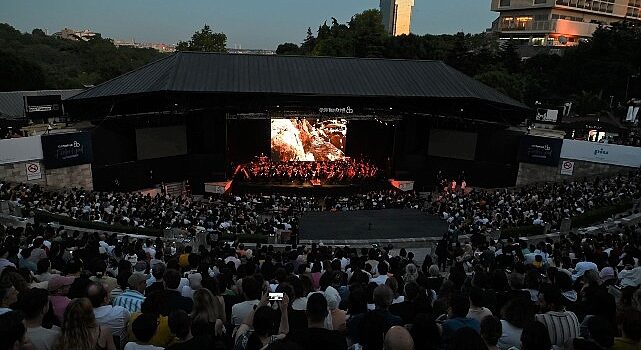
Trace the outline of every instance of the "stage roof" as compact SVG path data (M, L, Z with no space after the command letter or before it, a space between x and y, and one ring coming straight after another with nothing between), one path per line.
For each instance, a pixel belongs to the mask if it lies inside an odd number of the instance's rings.
M66 90L47 90L25 91L0 92L0 118L15 119L23 118L25 114L24 101L24 96L37 96L56 95L60 95L62 100L64 100L83 91L83 89L68 89Z
M267 94L314 96L417 98L468 99L479 100L494 104L499 104L508 109L528 109L525 105L475 80L440 61L430 61L293 56L243 55L192 52L178 52L82 92L68 99L77 102L120 96L164 92L186 93Z

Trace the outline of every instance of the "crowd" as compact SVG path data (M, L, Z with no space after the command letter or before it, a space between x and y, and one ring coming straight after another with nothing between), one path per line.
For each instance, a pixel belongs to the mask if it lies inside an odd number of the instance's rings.
M279 252L270 246L257 246L254 250L222 243L193 247L174 242L73 232L62 227L27 225L23 228L0 226L0 349L232 349L236 350L275 349L343 349L388 350L441 349L445 350L498 349L548 350L553 349L618 350L639 349L641 336L641 249L641 225L619 225L615 231L589 236L570 234L557 241L550 239L536 244L508 239L494 242L485 237L457 244L446 274L429 253L423 261L415 261L414 253L383 248L358 249L326 246L288 247ZM284 293L279 301L270 300L270 293Z
M203 200L197 200L184 196L159 195L153 197L136 193L95 192L74 188L58 191L46 190L38 185L12 184L0 181L0 199L14 203L28 216L36 209L84 221L92 221L109 224L159 229L176 228L192 232L203 231L221 234L227 233L240 234L268 234L280 229L296 228L298 224L298 214L302 212L326 210L350 210L419 207L418 197L412 192L405 193L394 190L384 190L346 196L315 198L301 196L271 195L267 196L253 194L213 196Z
M424 208L429 212L438 215L451 224L451 229L466 233L510 227L550 224L552 228L559 228L563 219L577 216L593 209L625 203L633 203L641 198L641 172L635 171L626 174L621 174L608 177L596 177L557 183L546 183L524 186L513 189L498 189L494 190L474 189L470 191L444 191Z
M255 160L240 167L237 171L242 174L242 178L246 180L272 181L319 181L323 184L348 183L360 182L368 180L376 180L381 174L379 168L372 164L363 160L347 159L336 160L331 162L313 161L299 162L274 162L265 157L260 157Z

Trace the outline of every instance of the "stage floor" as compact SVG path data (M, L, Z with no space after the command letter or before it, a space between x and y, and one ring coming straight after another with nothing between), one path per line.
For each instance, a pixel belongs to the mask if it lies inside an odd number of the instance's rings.
M303 214L300 220L300 240L367 240L433 237L441 237L447 229L447 223L435 216L423 213L415 209L386 209L384 210L371 210L336 212L315 212Z

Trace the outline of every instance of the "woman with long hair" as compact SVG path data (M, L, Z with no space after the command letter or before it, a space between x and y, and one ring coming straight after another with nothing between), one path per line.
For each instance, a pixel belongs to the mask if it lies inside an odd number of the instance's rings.
M218 299L214 296L212 292L205 288L202 288L195 291L193 297L194 304L191 316L192 320L192 334L195 336L211 334L211 331L214 330L216 336L220 336L224 330L222 318L225 311Z
M79 298L73 300L67 307L65 311L59 339L55 348L61 350L87 350L91 349L100 350L115 350L116 348L112 337L112 333L109 327L99 325L96 321L91 303L88 298Z

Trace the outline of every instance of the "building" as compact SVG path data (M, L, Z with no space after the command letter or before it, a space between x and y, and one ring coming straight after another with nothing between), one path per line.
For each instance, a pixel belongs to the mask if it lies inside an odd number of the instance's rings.
M414 0L380 0L380 10L382 14L385 30L391 35L396 36L406 34L404 35L410 34L411 21L411 17L414 4Z
M539 46L570 46L578 44L581 40L591 37L599 25L607 25L625 20L641 20L641 0L492 0L491 7L492 11L499 13L499 17L493 22L492 30L500 34L501 39L515 39L520 41L524 44Z
M83 41L88 41L93 38L100 33L93 32L87 29L81 31L69 28L65 28L59 32L54 33L53 36L68 40L78 41L82 40Z
M137 42L133 39L129 40L120 40L118 39L113 41L114 45L118 47L146 48L150 48L163 53L170 53L175 52L175 46L162 43L153 43Z

